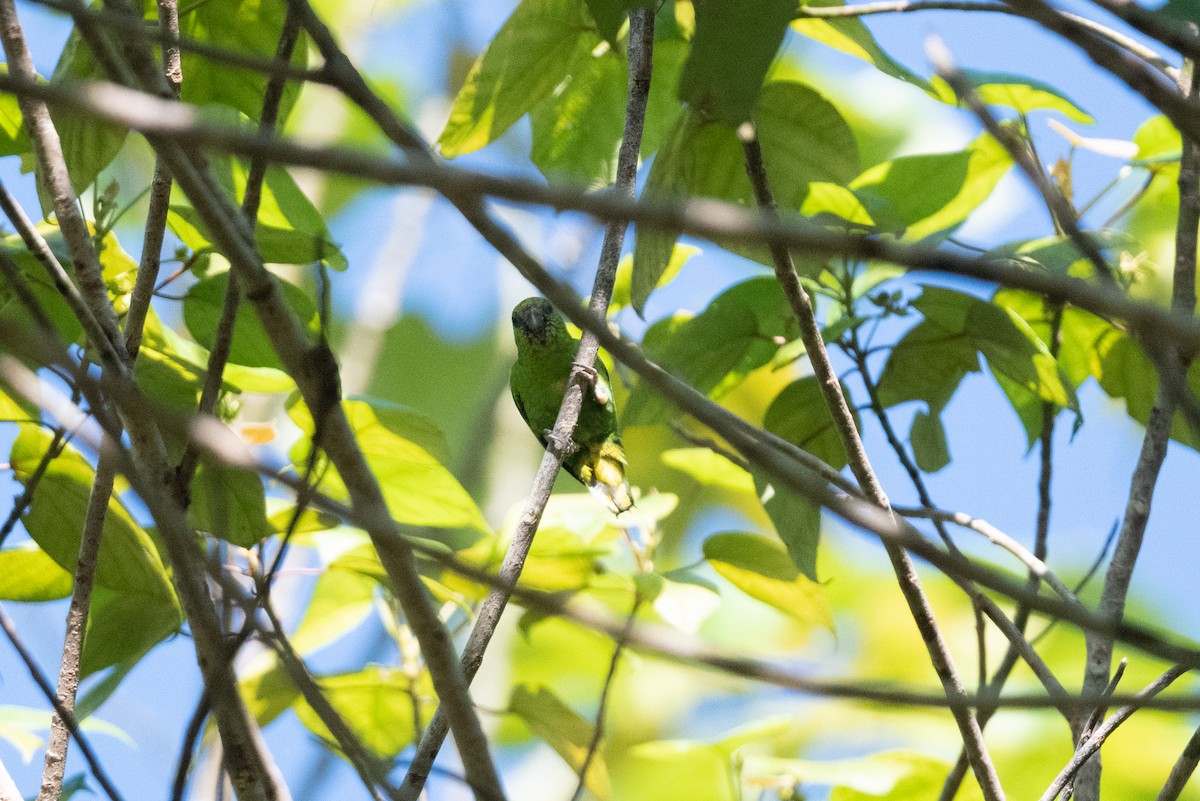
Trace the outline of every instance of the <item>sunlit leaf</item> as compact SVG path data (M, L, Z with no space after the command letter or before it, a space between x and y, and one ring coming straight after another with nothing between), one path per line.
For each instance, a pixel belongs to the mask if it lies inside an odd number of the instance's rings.
M509 710L519 716L535 735L547 743L574 771L581 768L593 736L593 727L559 699L548 687L540 686L517 685L514 689L509 702ZM607 799L611 792L603 752L594 755L588 770L585 783L588 789L600 799Z
M82 676L86 676L126 660L138 658L167 637L177 632L183 622L183 612L174 600L165 600L158 596L134 592L116 592L99 585L93 592L83 653L80 668Z
M778 541L754 534L738 533L724 533L711 536L703 542L705 558L717 573L748 595L806 623L821 625L833 629L832 614L821 586L798 570L785 547Z
M929 91L929 83L897 62L884 51L861 20L854 18L832 19L810 19L800 18L792 21L791 28L801 34L873 65L883 73ZM801 4L819 7L845 5L841 0L814 0Z
M485 532L489 529L478 508L464 488L429 450L432 427L423 416L385 404L375 405L365 401L353 400L342 403L359 446L381 487L390 512L397 521L409 524L451 528L466 527ZM347 498L347 489L335 470L331 468L323 472L322 489L336 497ZM290 409L291 418L305 431L311 433L313 423L307 409L299 402ZM306 440L298 443L292 450L293 463L302 471L307 460L308 444Z
M371 755L381 759L392 759L414 741L436 709L436 700L429 674L425 672L415 681L399 668L369 667L359 672L323 676L318 679L323 695L348 725ZM295 704L297 716L306 727L336 750L336 740L317 714L301 697ZM419 709L421 720L415 720L414 711Z
M0 156L18 155L32 153L32 146L23 123L22 115L15 95L7 94L0 96ZM0 74L8 75L7 64L0 64Z
M54 600L70 596L73 584L73 577L44 552L31 543L17 547L0 550L0 599L36 602Z
M768 363L778 347L774 338L786 339L794 328L793 318L775 278L756 278L736 285L715 298L703 312L691 318L681 315L657 323L648 330L642 342L648 355L670 372L716 400L737 385L753 370ZM633 389L623 411L623 425L651 424L669 419L672 407L645 384L639 383Z
M663 463L690 476L701 483L706 485L739 492L755 492L752 476L744 469L707 447L670 449L661 453Z
M499 31L475 64L455 99L448 121L438 140L442 154L452 158L478 149L495 140L558 86L567 75L580 38L584 36L595 37L582 0L523 0Z
M777 536L784 544L793 564L802 574L813 582L818 581L817 566L817 556L820 539L821 519L820 507L804 497L784 488L776 487L766 476L754 473L755 487L763 507L775 528Z
M1024 114L1036 110L1056 110L1077 123L1090 124L1095 120L1065 94L1049 84L1022 76L1006 73L963 70L962 74L972 85L976 94L984 104L1005 106ZM959 102L952 88L940 76L935 76L932 80L936 95L945 102L954 103Z
M73 572L76 566L85 512L94 479L94 470L72 446L67 445L59 456L51 461L37 486L33 501L23 519L31 538L63 569ZM132 518L118 498L111 498L105 519L104 530L95 576L98 586L148 597L168 606L176 605L175 594L151 538ZM11 449L10 463L18 480L26 483L52 441L49 433L34 425L22 425Z

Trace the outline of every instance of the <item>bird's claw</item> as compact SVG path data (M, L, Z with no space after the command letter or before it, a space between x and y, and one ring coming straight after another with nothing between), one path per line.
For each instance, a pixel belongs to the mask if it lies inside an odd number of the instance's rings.
M573 363L574 368L582 374L587 382L591 385L594 397L601 406L606 405L611 399L611 394L607 386L600 380L600 376L595 367L577 363Z
M559 435L551 429L546 429L543 433L544 437L547 441L555 446L555 450L565 456L575 452L579 446L569 437L563 437Z

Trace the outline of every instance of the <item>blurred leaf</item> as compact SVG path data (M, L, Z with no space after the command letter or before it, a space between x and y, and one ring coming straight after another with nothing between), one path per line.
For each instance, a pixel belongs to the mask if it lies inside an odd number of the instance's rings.
M1163 114L1150 118L1139 127L1133 137L1133 141L1138 147L1137 162L1147 162L1178 161L1181 154L1181 138L1178 130Z
M437 704L429 674L424 671L416 682L401 670L381 667L369 667L359 672L322 676L318 680L324 696L354 732L370 754L380 759L392 759L411 744L432 716ZM340 753L333 736L303 697L297 699L295 706L297 716L303 725ZM414 709L419 709L421 721L414 720Z
M904 232L904 239L916 241L955 227L990 196L996 185L1011 166L1011 160L1001 145L985 133L965 150L958 152L904 156L873 166L849 183L877 225L883 230Z
M631 304L631 285L633 261L632 255L627 255L620 260L616 276L612 297L609 307L611 314ZM701 253L701 249L691 245L676 243L667 265L659 279L655 289L664 286L674 279L682 268L692 257Z
M690 476L702 484L738 492L755 492L752 476L742 468L723 456L706 447L670 449L661 453L663 463Z
M537 737L545 742L576 772L581 768L593 735L593 727L565 704L547 687L520 684L514 688L509 704L509 710L520 717ZM602 749L591 760L585 782L588 789L601 800L609 798L611 790Z
M250 548L264 538L274 533L266 518L266 504L263 484L258 475L252 471L227 467L206 459L201 461L192 482L190 504L188 508L190 522L194 528L243 548Z
M858 758L824 762L820 761L776 758L756 756L748 757L743 771L751 783L766 782L770 778L785 778L805 787L831 788L828 798L832 801L861 801L865 799L885 799L889 801L906 801L937 796L950 765L943 760L917 752L891 751Z
M715 298L702 313L689 319L681 316L658 322L646 332L642 344L647 355L671 373L712 398L717 399L736 386L752 371L768 363L778 348L774 337L786 337L794 327L793 319L777 280L765 277L752 279L735 285ZM634 387L625 405L622 422L625 426L653 424L666 421L674 415L671 405L640 381Z
M66 445L60 455L51 461L37 486L33 501L23 519L30 536L56 563L69 572L75 572L86 509L94 478L94 470L72 446ZM176 604L175 595L163 565L150 537L132 518L115 496L109 502L97 564L95 581L97 586L149 597L169 607ZM37 426L27 424L21 426L11 450L10 462L17 480L25 484L50 444L52 436Z
M590 30L585 5L579 0L522 0L476 62L455 100L445 127L438 140L442 155L451 158L477 150L495 140L555 89L566 78L580 39L595 36Z
M820 507L803 497L789 490L776 487L763 475L755 473L754 477L756 489L763 507L775 528L776 534L786 547L794 565L802 574L813 582L817 582L817 557L820 538L821 520Z
M356 569L357 557L376 558L372 546L364 545L332 562L317 580L299 625L289 639L299 654L306 655L339 639L363 623L370 614L379 584L378 578Z
M792 29L803 35L871 64L883 73L916 86L927 92L932 88L928 82L891 58L879 45L862 21L854 18L832 19L809 19L799 18L791 22ZM813 0L802 4L816 7L843 6L842 0Z
M180 35L228 51L270 59L274 58L286 14L286 4L267 0L204 0L180 8ZM257 122L261 113L268 76L263 71L236 67L217 62L199 53L184 51L182 55L182 101L196 105L219 104L236 109ZM301 84L290 80L286 85L280 106L279 119L281 124L286 121L299 95ZM307 65L307 35L302 31L291 58L291 65L302 68Z
M846 183L859 171L858 150L853 132L836 108L814 89L794 81L774 81L764 85L753 115L773 193L781 210L798 211L804 203L811 181ZM732 126L709 122L691 106L683 111L655 158L642 195L643 199L669 200L684 197L710 197L754 207L753 193L745 171L744 149ZM669 232L639 231L635 245L631 294L633 307L641 315L646 301L669 266L677 236ZM721 245L738 253L766 261L769 257L764 248Z
M103 170L111 163L121 149L128 134L128 129L95 116L58 104L52 104L50 110L52 120L59 137L73 189L78 194L92 184ZM73 27L50 79L54 84L82 80L105 80L109 77L77 30ZM43 177L39 174L37 185L43 216L49 218L53 210L53 203Z
M183 316L189 331L202 347L211 349L217 337L217 330L229 281L229 272L223 272L199 281L189 289L183 303ZM284 370L275 352L270 339L252 305L248 303L240 303L235 321L233 338L230 350L230 361L251 367ZM276 285L283 300L310 334L316 335L320 330L319 314L312 301L304 291L287 281L277 280Z
M338 245L333 242L323 217L285 169L276 165L268 168L264 179L255 230L255 239L262 258L266 263L301 264L322 262L336 271L346 270L348 264ZM215 247L199 214L183 198L171 204L168 221L171 230L193 251L203 251ZM209 155L210 174L240 203L244 197L248 176L248 165L240 159L226 156ZM205 115L205 122L247 128L246 121L232 112L216 111L209 109Z
M652 78L647 104L640 152L643 159L658 151L669 135L683 108L677 90L681 73L689 51L688 41L678 38L660 38L666 26L656 23L656 35L652 60ZM660 20L671 9L664 7Z
M776 54L795 9L795 0L744 0L734 3L717 0L692 0L695 11L695 31L679 87L680 97L707 119L736 126L750 117L767 71Z
M848 463L841 437L835 426L818 379L814 376L807 376L796 381L784 388L772 402L766 413L763 425L767 430L800 447L837 469L844 467ZM857 423L858 417L852 400L843 384L843 395Z
M1093 364L1094 373L1102 389L1113 399L1124 399L1127 414L1140 424L1145 425L1156 402L1160 384L1157 371L1139 343L1126 333L1110 328L1098 342ZM1200 451L1200 435L1193 431L1180 413L1176 413L1172 421L1170 436L1173 440ZM1200 362L1193 362L1187 373L1187 383L1193 394L1200 392Z
M973 86L976 94L985 105L998 105L1011 108L1023 114L1038 110L1056 110L1077 123L1090 124L1094 122L1093 118L1062 92L1049 84L1022 76L1006 73L963 70L962 74ZM940 76L935 76L932 80L936 96L944 102L956 104L958 100L952 88Z
M585 0L588 10L604 38L614 46L618 45L618 35L627 18L629 12L633 9L648 4L647 0Z
M615 178L618 149L623 133L627 91L627 71L625 59L608 47L598 38L585 35L580 37L565 80L531 111L532 135L531 161L551 180L562 180L592 186L609 186Z
M410 410L402 411L386 404L375 406L372 402L353 400L343 402L343 407L360 448L379 483L391 514L400 523L448 528L467 527L486 532L490 530L473 500L449 471L421 444L430 445L431 427L426 419ZM330 467L324 472L321 484L322 490L338 498L348 498L347 490L336 470ZM289 410L292 418L302 430L311 436L313 420L302 403L295 403ZM293 447L291 457L297 469L302 470L307 460L309 442L303 439Z
M46 739L40 734L48 732L52 716L43 708L35 708L12 705L0 705L0 738L13 746L21 755L27 764L35 751L42 747ZM132 740L119 727L107 722L93 718L81 722L80 727L85 734L101 734L115 738L130 747L134 747Z
M0 96L0 156L19 155L32 153L32 146L24 126L20 109L15 95L7 94ZM7 64L0 64L0 74L7 75L8 71Z
M18 546L0 551L0 599L15 601L40 602L66 598L71 594L73 583L72 574L63 569L48 555L32 543L25 543Z
M705 621L720 608L721 600L716 585L685 570L676 570L660 575L661 585L652 600L653 610L667 624L688 634L696 635Z
M917 466L926 473L935 473L947 466L951 459L944 429L940 416L922 411L918 411L913 420L910 433L910 441Z
M759 535L743 533L723 533L711 536L704 541L703 549L705 558L717 573L748 595L773 607L805 623L821 625L833 630L832 614L822 587L799 571L783 545L777 541Z

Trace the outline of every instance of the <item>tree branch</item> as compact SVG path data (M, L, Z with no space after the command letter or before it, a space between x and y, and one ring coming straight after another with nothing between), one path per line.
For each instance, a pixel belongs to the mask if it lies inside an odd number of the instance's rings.
M1200 762L1200 728L1198 728L1189 740L1180 756L1173 767L1168 778L1157 797L1157 801L1175 801L1181 794L1189 779Z
M1123 615L1135 565L1141 549L1159 473L1166 456L1172 422L1178 404L1164 382L1148 419L1139 457L1131 479L1131 485L1119 535L1112 559L1105 575L1105 582L1097 610L1102 615L1119 620ZM1176 231L1176 256L1172 289L1172 308L1182 314L1193 315L1196 303L1195 289L1198 227L1200 223L1200 143L1184 140L1178 181L1179 207ZM1091 632L1087 638L1087 660L1083 691L1097 691L1107 683L1113 652L1112 638ZM1101 762L1099 757L1081 772L1076 788L1080 801L1094 801L1099 798ZM1190 99L1200 98L1200 78L1192 60L1185 62L1181 83ZM1185 371L1190 357L1178 366Z
M579 368L572 371L545 453L540 464L529 496L498 573L503 586L516 586L565 455L560 444L571 442L587 389L586 370L593 367L599 348L595 335L585 330L574 362ZM618 156L614 190L623 197L633 198L643 129L652 75L654 12L648 8L637 8L630 13L628 44L628 97L623 136ZM606 318L627 226L625 221L610 221L606 227L590 302L590 310L598 318ZM463 652L463 669L468 681L472 680L482 662L484 654L509 599L509 593L503 589L493 589L479 606L476 621ZM449 728L440 707L423 734L400 790L403 801L417 801Z
M837 432L846 452L850 468L867 498L890 516L890 503L872 468L838 378L830 363L809 296L801 284L789 251L779 244L771 247L776 276L799 324L801 337ZM913 564L906 551L896 545L884 543L901 589L936 672L949 698L965 696L965 690ZM954 716L984 797L990 801L1002 801L1004 795L973 710L958 710ZM746 122L739 130L743 145L747 173L759 207L768 214L776 214L776 208L757 136L752 123Z

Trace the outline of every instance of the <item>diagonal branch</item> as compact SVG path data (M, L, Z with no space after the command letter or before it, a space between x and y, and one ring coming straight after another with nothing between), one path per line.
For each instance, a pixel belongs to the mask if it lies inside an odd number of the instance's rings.
M565 455L560 444L570 442L582 408L583 394L586 390L585 370L593 367L599 347L596 335L585 331L575 361L578 366L570 376L563 400L530 494L498 573L502 586L515 585L519 578ZM646 7L631 11L628 41L628 96L624 132L619 152L614 189L623 196L633 198L643 128L651 81L654 27L654 12ZM590 302L590 310L598 318L606 318L627 225L624 221L611 221L606 228ZM479 606L477 619L464 649L463 668L469 682L481 666L485 651L509 599L509 593L502 589L492 589ZM402 798L413 801L420 795L448 729L443 711L439 708L422 737L401 787Z
M799 324L801 337L836 429L846 452L850 468L868 500L891 517L890 503L878 481L864 447L838 378L830 362L810 298L800 281L789 250L774 244L771 248L777 278ZM904 549L891 544L884 544L901 589L936 672L948 697L959 698L965 695L965 689L911 559ZM984 796L989 801L1002 801L1004 795L973 710L957 710L954 717ZM746 169L759 207L771 215L776 211L759 142L752 123L746 121L738 131L744 147Z

